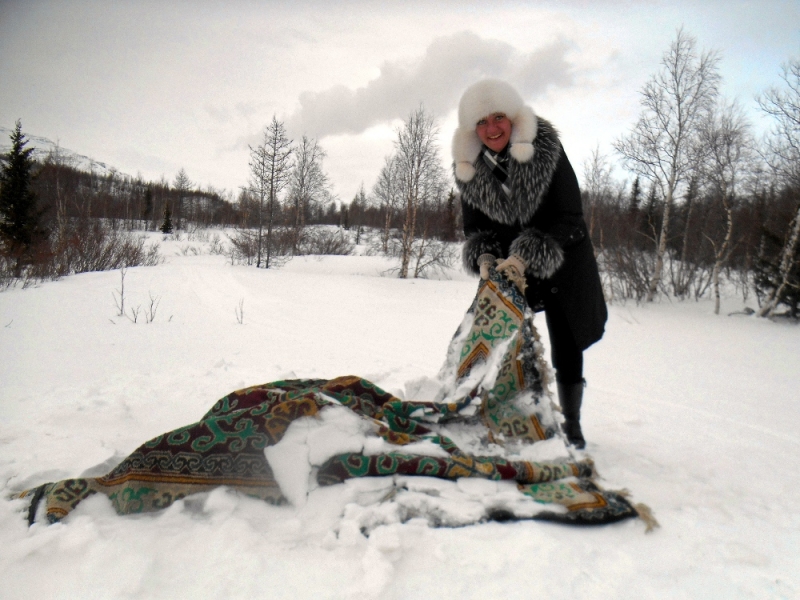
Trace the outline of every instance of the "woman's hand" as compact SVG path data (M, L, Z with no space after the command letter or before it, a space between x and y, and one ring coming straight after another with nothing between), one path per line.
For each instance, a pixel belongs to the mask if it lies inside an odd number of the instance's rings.
M477 262L480 272L480 277L484 280L488 280L489 276L489 267L494 264L496 260L495 256L489 253L485 253L478 257Z
M523 294L527 286L525 279L525 275L526 265L522 258L515 254L513 254L504 260L498 263L496 269L510 281L516 285Z

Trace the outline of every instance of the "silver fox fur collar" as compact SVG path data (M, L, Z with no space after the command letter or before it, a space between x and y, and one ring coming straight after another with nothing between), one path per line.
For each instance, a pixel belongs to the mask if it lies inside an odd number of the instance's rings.
M510 199L506 199L499 184L480 154L474 163L476 174L467 182L455 179L463 200L484 213L493 220L506 225L521 224L527 223L537 211L553 177L561 154L561 146L557 132L550 122L537 116L538 125L537 134L533 141L533 155L529 161L517 162L513 157L509 157L509 177L508 182L511 186L512 194Z

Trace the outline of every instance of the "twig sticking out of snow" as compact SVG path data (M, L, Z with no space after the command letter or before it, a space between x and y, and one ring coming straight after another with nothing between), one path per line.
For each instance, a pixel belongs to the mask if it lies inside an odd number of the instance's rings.
M126 272L126 268L122 267L120 270L121 279L120 288L118 292L112 292L112 297L114 298L116 306L118 310L117 316L125 316L125 304L124 281Z
M243 324L244 316L243 310L243 306L244 298L240 299L239 304L237 308L235 308L235 313L237 321L240 325Z

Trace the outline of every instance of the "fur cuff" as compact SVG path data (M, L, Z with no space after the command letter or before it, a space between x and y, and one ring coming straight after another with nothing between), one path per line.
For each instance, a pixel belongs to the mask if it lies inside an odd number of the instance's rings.
M564 252L560 245L551 237L533 228L525 230L515 239L510 248L510 253L519 255L527 264L526 272L537 278L544 279L551 277L561 266L564 261Z
M498 258L502 253L502 249L494 233L486 231L480 231L469 236L464 245L462 253L463 264L466 271L473 274L479 274L479 266L477 262L479 257L484 254L491 254Z

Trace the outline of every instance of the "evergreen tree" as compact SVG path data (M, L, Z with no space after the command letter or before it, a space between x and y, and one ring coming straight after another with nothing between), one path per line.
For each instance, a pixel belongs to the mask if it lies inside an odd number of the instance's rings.
M649 231L645 232L649 235L651 235L653 230L657 230L658 212L658 206L659 202L656 184L652 184L645 204L644 213L645 213Z
M787 306L790 317L797 318L800 314L800 244L798 240L800 229L800 205L798 205L793 219L786 234L783 238L767 228L762 228L762 250L754 268L754 282L757 294L762 304L759 316L773 315L776 307L781 304Z
M350 205L348 212L352 214L352 218L356 229L356 245L360 245L360 239L362 231L362 224L364 219L364 215L367 205L367 199L363 181L359 191L355 196Z
M164 218L160 230L163 234L168 234L173 232L173 227L172 223L171 218L172 213L169 204L169 202L165 202L164 213Z
M174 189L178 194L177 211L177 229L182 229L183 204L184 199L188 196L192 186L192 182L189 180L188 176L182 167L175 178ZM190 205L190 213L185 220L193 219L192 208Z
M640 185L640 177L637 175L634 180L632 186L629 198L629 210L631 213L635 213L639 210L641 199L642 192Z
M789 309L789 315L795 319L800 315L800 244L795 244L793 255L786 256L780 251L786 247L786 240L764 227L763 233L764 252L755 264L755 284L757 297L772 300L772 310L781 303ZM792 227L786 234L787 238L791 237Z
M441 236L441 240L451 242L457 240L457 222L456 195L453 189L451 188L446 201L443 229Z
M32 157L33 148L25 148L27 141L21 131L21 123L18 119L14 132L11 135L12 147L9 152L1 157L3 165L0 171L0 241L3 253L15 261L15 276L19 277L25 263L31 261L32 250L35 244L46 239L47 233L41 223L42 213L37 207L37 199L31 188L34 164Z
M150 220L152 219L154 206L153 205L153 195L152 190L150 186L148 186L145 191L144 206L142 213L142 217L146 224L146 227L149 231L150 227Z

